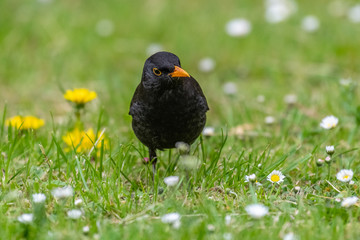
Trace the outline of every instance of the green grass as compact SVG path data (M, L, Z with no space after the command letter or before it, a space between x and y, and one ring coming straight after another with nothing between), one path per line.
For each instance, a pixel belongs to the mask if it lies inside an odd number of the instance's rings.
M357 84L360 74L359 70L360 34L359 25L351 23L345 16L335 17L328 12L329 1L298 1L298 11L287 20L278 24L270 24L264 21L264 2L226 0L188 1L56 1L46 4L35 1L3 1L0 13L0 104L2 115L0 119L0 239L149 239L222 239L230 233L233 239L281 239L286 233L293 232L302 239L358 239L360 234L359 221L360 215L359 204L345 209L336 199L351 196L359 196L359 90ZM147 156L147 150L136 138L131 129L131 118L128 114L131 97L140 79L147 48L151 43L159 43L180 57L183 68L198 80L208 100L210 108L207 125L216 127L216 134L212 137L202 137L192 145L190 155L197 159L195 168L187 166L188 161L175 150L159 152L158 174L153 184L151 167L143 164L142 159ZM63 91L75 87L85 87L97 92L98 98L87 105L82 120L85 128L104 129L110 146L90 156L67 150L62 138L75 124L73 106L63 99ZM35 131L18 131L5 125L5 119L18 114L39 116L46 121L45 126ZM226 22L237 17L248 18L252 23L252 32L244 38L232 38L224 32ZM322 24L316 33L306 33L299 28L302 18L309 14L316 15ZM269 207L269 215L256 221L246 214L245 207L256 202ZM51 194L52 189L69 185L74 188L74 197L59 202ZM98 36L95 25L102 19L110 19L114 25L114 33L107 37ZM175 229L161 222L161 216L175 211L182 215L180 229ZM327 165L316 167L316 159L326 157L326 145L334 145L336 152L328 174ZM217 65L212 73L203 73L198 70L198 61L205 56L213 58ZM334 175L344 168L353 170L355 185L339 182ZM339 125L331 130L320 129L319 123L327 114L339 117ZM273 185L265 179L273 169L281 170L286 177L282 185ZM230 81L237 84L238 94L228 97L222 90L223 84ZM43 209L31 201L32 193L45 193L47 198ZM251 188L244 177L254 172L263 187ZM37 218L30 224L22 224L16 218L22 214L33 212ZM180 176L180 183L175 187L167 187L162 179L172 175ZM241 137L231 134L231 128L248 125L252 128ZM282 98L289 93L297 95L298 101L293 107L288 107ZM76 220L68 219L66 212L72 209L82 209L82 217ZM340 78L352 78L354 82L350 87L340 86ZM269 126L264 123L265 117L270 115L276 118L275 124ZM225 225L225 215L232 215L231 224ZM265 96L265 103L256 102L257 95ZM74 206L75 198L84 200L80 206ZM90 226L89 234L83 233L83 226ZM353 6L357 1L346 1L345 6ZM300 186L300 193L294 190L294 186Z

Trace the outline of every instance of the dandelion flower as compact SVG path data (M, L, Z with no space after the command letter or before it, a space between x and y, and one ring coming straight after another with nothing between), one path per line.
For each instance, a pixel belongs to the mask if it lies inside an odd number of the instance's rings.
M32 116L24 116L26 117L20 116L15 116L11 118L6 120L6 125L21 129L21 130L36 129L40 128L41 127L45 124L45 121L42 119Z
M356 202L357 204L358 198L359 197L354 196L352 197L344 198L342 202L341 201L341 206L344 207L349 207L355 204Z
M76 88L73 90L67 90L64 95L64 98L69 101L73 102L79 107L83 107L85 103L89 102L95 99L97 96L96 92L83 88Z
M335 118L337 117L330 115L332 116L328 116L324 118L323 118L320 124L321 127L325 129L331 129L337 126L338 122L338 118Z
M179 177L177 176L171 176L164 178L164 181L166 185L170 187L171 186L175 186L179 181Z
M251 24L248 20L240 18L239 18L229 21L226 25L226 31L229 36L236 37L240 37L248 35L251 31Z
M313 16L309 15L311 16L306 16L302 21L302 29L308 32L314 32L319 29L320 23L317 17Z
M32 199L34 203L42 203L46 200L46 196L42 193L37 193L32 195Z
M62 138L68 147L65 151L70 151L74 147L76 148L76 152L80 153L81 152L87 151L93 148L94 144L97 142L96 148L101 148L101 144L103 139L104 139L104 148L107 149L109 144L104 134L103 133L100 138L100 132L97 137L96 139L94 131L91 128L86 131L81 130L77 128L75 128L75 129L69 132L64 136Z
M72 197L74 193L73 192L73 188L70 186L66 186L62 188L54 188L56 189L52 190L52 194L54 197L54 198L58 199L62 199L70 197Z
M273 170L267 177L267 180L273 183L278 183L278 184L284 181L285 176L281 172L277 170Z
M19 222L26 224L31 223L33 220L33 214L23 214L21 215L17 218Z
M343 169L337 173L336 176L339 181L344 182L350 182L353 176L353 171L350 169Z
M72 219L79 219L81 217L82 213L80 210L76 209L71 209L73 210L69 210L67 213L67 216Z
M245 209L248 215L250 215L252 218L259 219L263 217L268 214L268 208L265 206L261 204L253 204L246 206Z
M204 58L199 61L199 63L198 67L201 72L209 72L213 71L213 70L215 67L215 62L212 58L206 57L208 58Z

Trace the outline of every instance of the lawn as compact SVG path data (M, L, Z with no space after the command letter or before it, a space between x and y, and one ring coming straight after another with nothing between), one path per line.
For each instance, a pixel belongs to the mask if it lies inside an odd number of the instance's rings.
M176 1L154 0L149 1L39 0L24 1L4 0L0 10L0 217L0 239L286 239L360 239L360 204L355 197L359 196L360 99L359 95L360 63L360 4L356 1L327 0L309 1L274 0ZM191 147L189 155L180 154L179 149L160 151L157 173L153 182L151 165L143 164L148 152L135 136L131 128L131 118L128 114L131 98L140 80L145 59L157 48L175 53L181 60L182 67L199 82L208 100L207 129ZM84 88L96 92L96 98L80 107L63 97L67 89ZM35 116L44 122L26 120L38 126L27 127L22 117L17 125L8 120L15 116ZM326 116L333 116L339 121L320 126ZM199 62L208 57L215 66L205 62L207 69L199 67ZM233 19L241 19L241 24L227 25ZM275 170L280 179L269 176ZM326 146L335 146L333 151Z

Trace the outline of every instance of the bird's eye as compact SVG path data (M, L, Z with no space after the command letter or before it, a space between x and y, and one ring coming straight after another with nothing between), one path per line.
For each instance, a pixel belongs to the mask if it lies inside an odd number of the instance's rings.
M162 74L160 70L156 68L153 68L153 73L158 76L160 76Z

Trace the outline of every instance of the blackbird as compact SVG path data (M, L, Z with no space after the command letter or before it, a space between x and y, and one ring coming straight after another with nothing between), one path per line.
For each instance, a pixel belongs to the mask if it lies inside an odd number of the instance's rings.
M206 122L206 113L209 109L206 99L197 81L181 68L180 59L174 54L166 51L156 53L151 56L145 61L141 81L136 89L131 102L129 114L132 116L132 127L134 132L137 137L149 150L149 160L153 166L153 176L155 175L157 158L156 150L162 150L170 148L174 148L177 142L183 142L190 145L195 141L202 131Z

